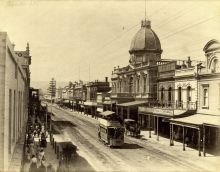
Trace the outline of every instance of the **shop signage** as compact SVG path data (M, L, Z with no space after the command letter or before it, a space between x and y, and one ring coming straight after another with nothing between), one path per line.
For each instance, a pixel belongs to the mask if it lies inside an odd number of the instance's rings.
M168 109L156 108L143 107L139 107L139 112L143 112L155 114L168 115L173 115L173 110Z

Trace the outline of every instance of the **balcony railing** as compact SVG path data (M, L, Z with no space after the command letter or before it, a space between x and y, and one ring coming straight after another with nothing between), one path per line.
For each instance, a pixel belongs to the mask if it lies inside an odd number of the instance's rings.
M167 102L159 101L151 101L147 103L147 106L150 107L162 108L166 109L170 109L185 110L196 110L197 108L197 103L195 102L187 102L179 101L173 102L165 101Z

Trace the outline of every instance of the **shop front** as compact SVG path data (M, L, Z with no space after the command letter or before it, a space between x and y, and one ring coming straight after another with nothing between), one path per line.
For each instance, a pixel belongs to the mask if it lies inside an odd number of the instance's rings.
M132 119L138 122L138 107L139 105L143 105L146 104L146 101L134 101L125 103L117 104L116 107L116 113L122 120L127 119Z
M203 114L196 114L191 116L175 119L170 119L170 122L171 128L177 128L171 131L170 143L174 146L174 140L178 141L182 140L183 146L183 151L187 150L186 149L186 146L198 149L199 155L200 157L202 151L204 156L205 156L207 152L213 154L219 154L220 148L219 149L220 139L220 116L209 115Z

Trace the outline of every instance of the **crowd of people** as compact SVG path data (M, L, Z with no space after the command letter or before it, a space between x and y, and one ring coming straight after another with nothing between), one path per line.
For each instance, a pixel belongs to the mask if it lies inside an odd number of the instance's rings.
M29 172L55 172L55 171L54 167L49 163L47 166L46 163L46 157L44 149L47 147L47 141L48 133L45 129L45 125L38 119L35 119L33 123L33 119L30 117L28 121L27 131L26 138L25 152L26 158L26 162L30 163L30 165Z

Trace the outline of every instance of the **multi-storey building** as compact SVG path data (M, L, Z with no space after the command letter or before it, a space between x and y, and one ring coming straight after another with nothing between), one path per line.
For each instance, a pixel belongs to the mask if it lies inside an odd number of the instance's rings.
M190 89L188 89L189 86L185 85L186 91L186 96L188 101L192 100L192 101L196 100L197 104L197 112L190 116L171 120L171 124L181 127L181 138L183 142L183 150L185 150L185 145L186 141L189 146L198 148L199 152L200 156L202 147L204 156L205 156L206 151L211 152L219 153L220 135L220 73L220 63L219 65L220 57L220 43L215 40L211 40L205 45L204 49L206 59L205 60L205 64L200 63L196 65L195 72L196 73L195 78L191 83L192 93L188 93ZM189 73L185 73L186 76Z
M14 46L10 41L8 35L4 32L0 32L0 133L0 171L19 171L20 169L22 154L16 155L15 149L18 145L18 141L21 136L22 132L27 121L28 111L28 98L30 82L30 75L29 66L31 63L31 57L29 51L29 47L28 43L25 51L15 51ZM20 160L20 162L17 161Z
M91 114L91 115L96 117L97 115L97 110L100 111L104 110L103 109L103 105L104 99L110 90L111 90L110 85L108 81L108 79L106 76L105 81L100 81L96 80L95 82L90 82L86 85L87 91L87 95L86 102L84 102L85 110L84 112L87 114Z
M190 58L186 61L177 61L173 60L168 62L158 62L158 71L157 82L158 86L157 97L157 101L150 101L144 106L139 106L138 112L139 114L139 124L143 127L148 128L149 132L149 137L151 137L151 130L154 130L154 133L157 134L157 140L159 140L159 135L166 137L170 137L170 128L169 119L176 118L195 113L196 109L196 105L195 94L196 86L195 75L194 70L195 66L192 66ZM178 129L174 128L175 132Z
M78 81L80 82L75 82L74 87L74 93L73 97L74 99L73 104L74 110L80 111L84 111L84 105L83 105L86 100L87 92L87 90L85 84L82 82L84 81Z
M151 28L151 24L149 20L145 20L141 22L141 27L132 40L129 52L130 54L129 64L125 67L118 68L114 68L111 79L112 79L112 89L111 100L116 102L116 112L122 119L127 118L132 118L137 120L138 105L143 104L150 100L156 100L157 92L157 83L156 79L157 75L157 62L161 60L161 55L162 51L160 41L158 37L155 33Z

